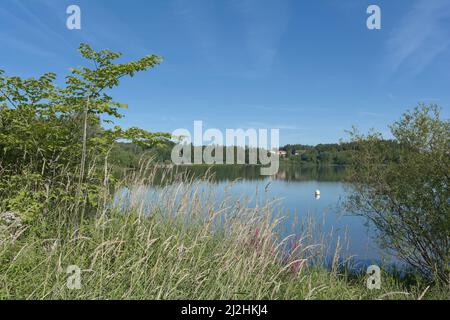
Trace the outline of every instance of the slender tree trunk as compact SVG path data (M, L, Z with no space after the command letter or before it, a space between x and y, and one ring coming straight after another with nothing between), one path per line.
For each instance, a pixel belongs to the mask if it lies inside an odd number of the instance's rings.
M78 213L80 213L80 222L83 220L85 207L83 201L83 196L82 187L84 180L85 171L87 154L87 137L88 117L88 113L90 102L90 97L88 97L85 107L83 117L83 126L82 149L79 180L77 194L77 204L76 208ZM78 232L78 219L76 219L76 229L75 236Z
M81 161L80 172L80 187L84 180L84 174L86 162L87 144L87 137L88 117L88 111L90 102L90 98L88 97L84 112L83 134L82 147Z

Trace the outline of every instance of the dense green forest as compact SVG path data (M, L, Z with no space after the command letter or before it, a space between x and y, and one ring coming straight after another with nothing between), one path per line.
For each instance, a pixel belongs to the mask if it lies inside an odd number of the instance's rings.
M296 165L318 165L320 166L333 165L343 166L350 165L354 162L354 156L358 150L358 142L343 142L345 143L323 144L319 144L315 146L298 144L289 144L280 148L280 151L285 151L286 155L281 156L281 161ZM159 163L171 163L171 150L174 144L168 141L164 145L160 145L155 147L147 148L131 143L120 142L116 144L112 151L111 158L118 168L133 168L138 166L142 157L148 157ZM388 140L382 140L378 142L385 155L385 162L397 162L399 159L399 146L396 141ZM249 163L249 148L234 147L235 161L238 150L245 152L245 157L246 163ZM191 160L194 164L194 147L191 145ZM226 147L223 147L224 162L225 164ZM201 148L204 150L205 146Z
M314 146L298 144L288 144L280 149L287 152L285 159L291 162L302 164L327 165L351 165L353 162L355 153L358 151L359 147L358 142L344 142L346 143L320 144ZM399 147L395 141L387 140L379 140L380 148L386 152L385 161L399 161L398 151Z

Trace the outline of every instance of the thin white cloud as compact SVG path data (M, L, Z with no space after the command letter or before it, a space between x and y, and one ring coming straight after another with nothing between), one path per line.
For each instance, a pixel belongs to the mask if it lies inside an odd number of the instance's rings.
M175 0L172 5L175 14L184 31L192 40L195 46L197 46L203 59L207 61L211 66L217 63L215 56L218 54L218 47L220 43L219 34L217 27L217 23L218 17L216 16L217 10L215 1L207 1L195 2L183 0Z
M14 48L14 50L18 50L24 52L34 55L42 57L51 58L55 59L59 56L54 52L47 50L46 49L36 45L34 45L30 43L11 36L3 35L2 36L2 41L6 44L8 48Z
M17 1L16 4L22 16L27 18L26 19L30 28L40 32L41 35L45 35L49 39L54 41L56 39L60 42L66 44L64 45L70 46L70 44L67 40L62 33L57 32L55 28L50 26L44 17L43 18L44 14L47 18L49 17L42 12L37 13L19 1ZM64 30L62 27L60 30Z
M401 19L396 27L390 35L387 45L389 76L401 70L417 75L421 73L437 56L447 51L450 46L450 2L447 0L417 0L412 9Z
M10 3L6 6L0 7L0 19L4 24L7 27L0 29L0 36L3 42L3 45L10 50L14 50L42 57L57 59L58 57L56 52L45 45L50 43L52 40L51 36L52 32L37 16L28 9L24 8L22 4L18 2L16 3ZM12 35L10 30L18 30L30 36L25 39Z
M137 54L148 53L148 49L145 45L145 41L141 38L130 28L128 24L122 21L121 16L110 10L104 4L95 2L79 4L82 12L82 29L78 31L69 31L66 27L66 22L67 16L66 9L70 2L57 1L53 0L36 0L40 6L33 6L27 5L27 1L16 1L10 0L7 6L0 2L0 18L7 19L11 25L11 29L0 30L0 35L9 33L12 28L19 28L29 35L27 41L28 48L35 47L34 50L44 52L44 47L51 47L55 54L61 55L68 50L72 50L74 44L78 44L84 42L94 45L96 49L101 48L107 48L111 43L114 47L120 47L123 43L125 37L130 44L128 51L136 52ZM10 41L9 45L13 47L21 41ZM17 46L18 50L27 46ZM92 16L92 12L97 13Z
M386 115L381 113L372 112L368 111L363 111L359 112L359 115L365 117L377 118L381 117L382 118L386 117Z
M232 3L234 8L243 21L244 27L245 47L250 59L247 72L250 77L257 77L266 76L270 71L277 57L280 40L288 26L291 15L290 5L290 1L271 1L249 0L237 0Z
M215 69L219 68L221 73L230 76L235 76L249 78L258 78L267 76L276 60L281 38L287 28L291 14L290 7L290 1L279 1L235 0L225 2L225 10L229 9L236 17L232 25L227 25L231 22L223 20L220 13L224 9L219 2L211 1L203 1L197 2L178 0L173 3L173 9L184 31L192 39L193 45L197 47L203 60ZM239 30L235 29L237 24Z
M238 127L245 129L271 129L290 130L299 130L303 129L299 127L294 125L277 123L257 122L247 122Z
M256 110L267 111L279 112L281 111L286 112L290 112L294 113L308 111L308 112L315 111L326 111L330 109L326 108L314 106L302 107L291 107L275 106L255 105L244 105L243 108L248 108Z

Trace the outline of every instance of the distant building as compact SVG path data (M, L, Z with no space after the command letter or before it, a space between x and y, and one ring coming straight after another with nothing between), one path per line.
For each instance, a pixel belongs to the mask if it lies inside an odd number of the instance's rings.
M287 152L282 150L271 150L270 153L272 154L276 154L281 157L285 157L287 156Z

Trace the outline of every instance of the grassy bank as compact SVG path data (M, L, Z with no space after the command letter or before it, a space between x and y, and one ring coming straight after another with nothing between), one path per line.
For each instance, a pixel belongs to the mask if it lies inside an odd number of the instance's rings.
M244 202L237 203L226 197L219 201L208 181L198 181L182 178L165 187L149 188L140 179L134 179L132 184L108 201L109 205L88 216L79 224L69 217L64 207L54 207L51 215L41 217L30 224L22 224L18 221L3 222L0 241L0 299L379 299L448 299L448 291L419 282L402 280L395 276L383 273L381 290L366 290L364 275L347 274L342 266L336 265L330 270L311 263L313 247L308 241L309 235L297 240L295 249L287 256L281 254L289 239L280 242L275 231L278 220L272 219L273 207L271 203L249 209ZM81 289L67 289L67 270L72 264L81 268Z

